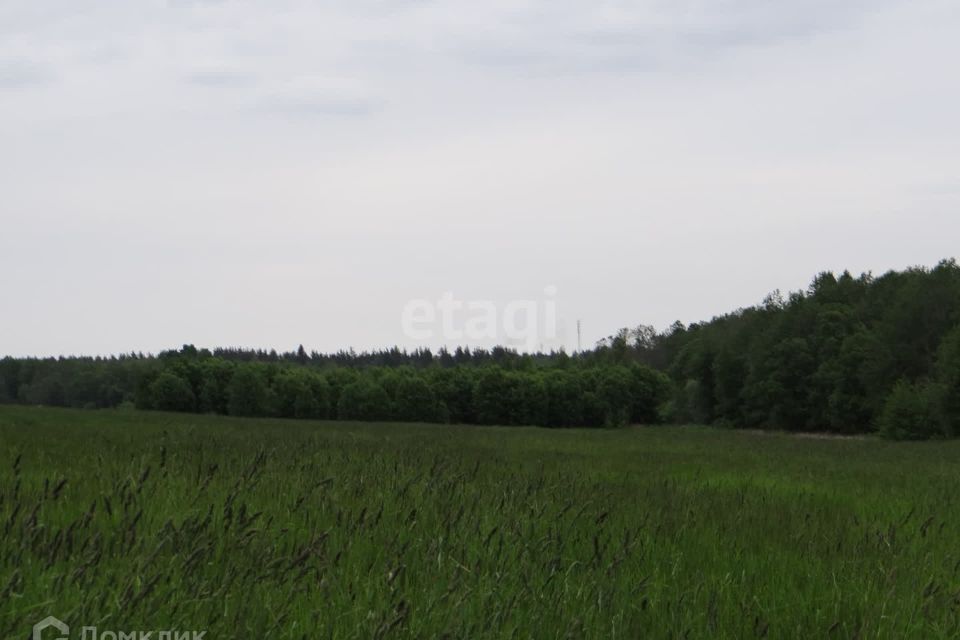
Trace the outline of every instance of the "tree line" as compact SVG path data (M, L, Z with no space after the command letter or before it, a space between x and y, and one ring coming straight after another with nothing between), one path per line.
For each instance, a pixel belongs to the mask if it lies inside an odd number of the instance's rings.
M913 268L880 276L820 273L806 291L769 295L762 304L686 327L678 323L661 334L647 327L622 331L604 341L605 349L668 372L672 381L671 399L662 409L669 422L711 423L739 427L800 431L820 431L851 434L875 431L897 440L960 436L960 268L953 259L931 268Z
M584 352L519 353L508 348L405 351L398 348L360 353L349 350L326 355L300 348L285 352L224 348L211 351L188 346L153 356L135 353L111 358L1 359L0 364L0 402L100 408L127 405L147 409L253 416L563 426L609 426L633 422L710 423L724 426L853 434L876 431L889 438L916 439L960 436L960 266L948 259L931 269L918 267L879 276L820 273L806 291L770 294L761 304L688 326L678 322L661 333L649 326L623 329Z
M182 350L165 352L156 357L125 356L120 358L94 359L0 360L0 401L92 408L112 408L124 403L142 409L223 414L235 416L516 425L537 425L551 427L614 426L635 422L651 423L659 420L659 408L669 395L670 381L666 375L640 363L601 364L555 357L549 366L538 365L536 359L518 356L510 367L497 364L442 366L437 362L427 366L310 366L284 360L273 362L227 359L187 345Z

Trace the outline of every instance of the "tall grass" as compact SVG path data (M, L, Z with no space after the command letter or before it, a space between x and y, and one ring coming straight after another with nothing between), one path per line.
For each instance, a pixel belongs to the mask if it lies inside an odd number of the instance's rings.
M546 638L730 637L955 638L960 632L959 443L892 443L875 440L818 440L696 428L669 427L602 431L248 420L153 413L97 412L1 407L0 420L0 637L28 638L32 624L52 613L78 629L205 629L207 638L531 637Z

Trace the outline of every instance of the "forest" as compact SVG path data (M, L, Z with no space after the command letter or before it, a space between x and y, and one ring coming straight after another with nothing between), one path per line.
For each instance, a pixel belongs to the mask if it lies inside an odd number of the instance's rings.
M284 353L238 349L199 349L191 345L154 355L135 353L112 357L6 358L0 360L0 402L85 408L135 407L141 409L265 417L578 427L610 427L633 423L713 424L724 427L848 434L875 432L892 439L930 439L960 435L960 267L951 259L931 268L917 267L881 275L820 272L805 291L769 294L761 304L687 326L678 322L662 332L645 325L622 329L584 352L519 353L508 348L404 351L398 348L373 352L322 354L299 349Z

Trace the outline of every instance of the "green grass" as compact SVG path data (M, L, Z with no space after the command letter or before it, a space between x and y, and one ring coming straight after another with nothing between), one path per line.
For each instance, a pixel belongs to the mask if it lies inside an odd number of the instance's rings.
M894 443L877 440L822 440L691 427L579 430L247 420L174 414L0 407L0 637L28 638L33 622L54 614L78 630L206 630L208 640L248 637L302 638L403 637L629 638L718 637L956 638L960 632L960 442Z

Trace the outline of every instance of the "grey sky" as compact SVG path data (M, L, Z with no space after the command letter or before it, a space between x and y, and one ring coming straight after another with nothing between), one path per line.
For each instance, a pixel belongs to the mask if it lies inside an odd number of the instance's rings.
M406 301L453 292L458 299L538 299L553 284L565 343L575 345L575 319L583 319L586 344L624 325L688 322L758 302L772 289L800 289L820 269L880 272L957 255L960 235L960 86L954 76L960 53L960 5L953 0L722 0L466 2L368 1L335 2L3 0L0 17L0 354L112 353L173 347L185 343L327 350L421 344L403 336L399 316Z

